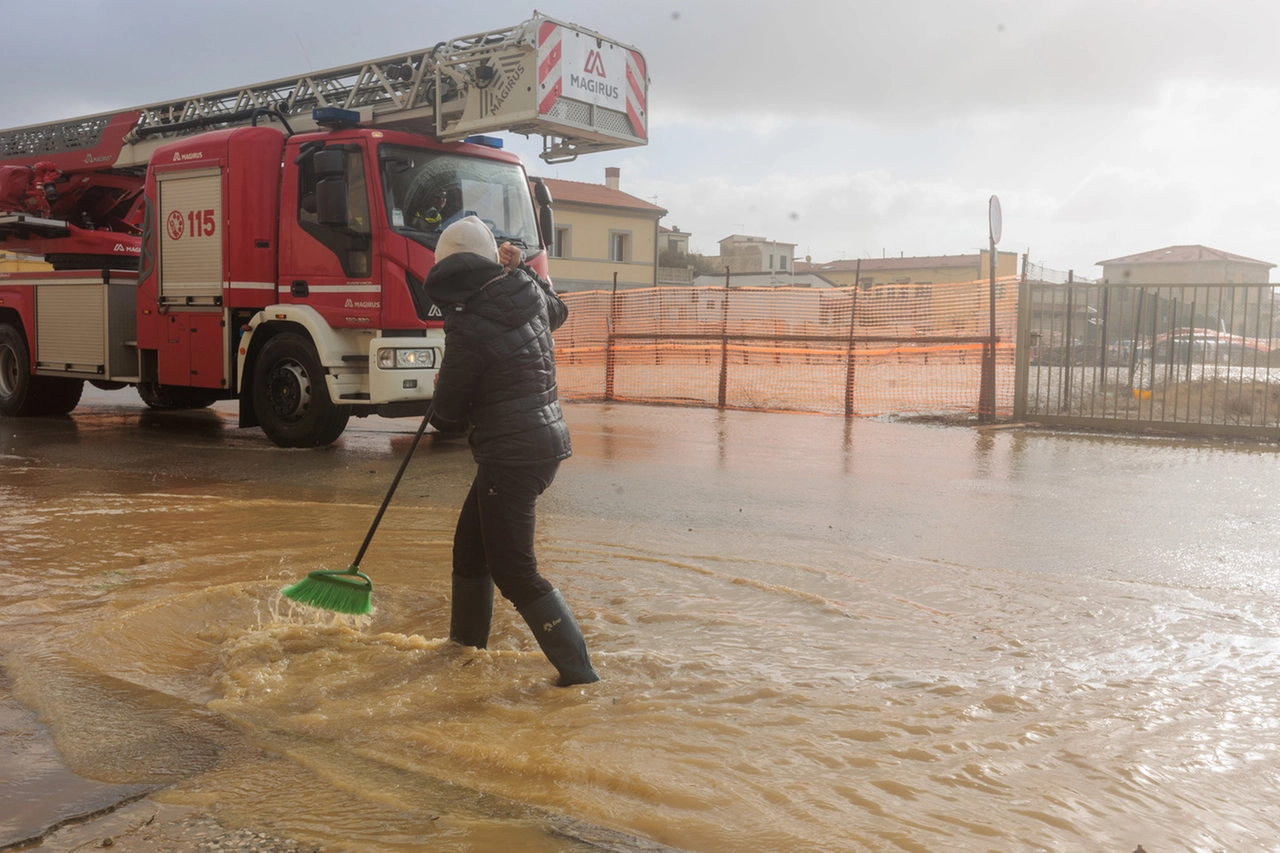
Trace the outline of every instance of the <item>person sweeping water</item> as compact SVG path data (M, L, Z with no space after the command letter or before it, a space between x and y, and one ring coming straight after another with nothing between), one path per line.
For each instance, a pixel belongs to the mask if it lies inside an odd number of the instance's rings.
M521 250L505 242L499 249L489 228L476 216L468 216L445 228L437 245L435 263L423 284L426 294L444 315L445 348L434 395L431 425L444 432L468 432L477 471L458 518L453 545L450 638L459 643L484 649L489 639L495 586L526 622L547 659L558 670L560 687L599 681L580 629L561 593L539 573L534 550L537 498L551 485L563 460L571 456L571 443L558 398L552 333L566 320L569 311L550 284L522 262Z

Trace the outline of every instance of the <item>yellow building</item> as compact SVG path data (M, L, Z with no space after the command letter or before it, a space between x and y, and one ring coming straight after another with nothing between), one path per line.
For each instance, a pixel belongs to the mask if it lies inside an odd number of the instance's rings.
M976 254L889 258L833 261L827 263L795 262L796 273L818 273L841 288L858 283L865 287L892 284L938 284L988 280L990 273L990 253L984 250ZM996 256L996 277L1014 276L1018 274L1018 253L997 251Z
M1251 284L1267 284L1275 264L1242 256L1200 245L1177 245L1133 255L1099 261L1097 265L1103 268L1103 282L1142 285Z
M0 252L0 272L22 272L51 270L53 267L39 258L4 252Z
M1171 246L1141 253L1096 262L1104 271L1103 283L1143 286L1195 287L1210 284L1264 285L1259 287L1224 288L1197 312L1194 307L1195 291L1190 292L1195 318L1186 317L1185 306L1181 315L1171 306L1171 298L1177 298L1176 294L1155 297L1162 313L1162 320L1168 323L1170 314L1183 317L1178 322L1246 336L1270 335L1272 330L1256 328L1259 321L1273 312L1274 289L1266 286L1270 284L1270 271L1277 265L1196 244ZM1134 299L1131 293L1119 298ZM1180 298L1188 299L1184 288Z
M619 190L620 169L606 168L606 183L602 185L555 179L544 179L553 199L555 218L555 236L550 259L550 273L557 290L564 292L613 289L615 278L619 288L652 287L657 285L659 220L667 210Z

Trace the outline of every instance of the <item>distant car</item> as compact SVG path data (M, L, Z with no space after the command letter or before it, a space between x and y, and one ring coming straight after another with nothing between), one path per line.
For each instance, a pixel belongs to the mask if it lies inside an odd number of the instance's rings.
M1121 339L1109 345L1107 349L1108 360L1113 363L1118 363L1122 361L1128 361L1132 356L1134 352L1134 342L1129 339Z
M1171 356L1176 363L1212 363L1246 365L1268 363L1271 351L1270 342L1262 339L1245 337L1203 328L1181 328L1155 336L1155 357L1157 361L1168 360Z

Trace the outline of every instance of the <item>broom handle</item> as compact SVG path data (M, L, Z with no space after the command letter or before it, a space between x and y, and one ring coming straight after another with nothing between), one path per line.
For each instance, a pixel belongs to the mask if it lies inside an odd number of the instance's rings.
M432 414L432 409L429 407L397 472L354 560L350 570L354 574L358 569L362 559L410 461L418 445Z

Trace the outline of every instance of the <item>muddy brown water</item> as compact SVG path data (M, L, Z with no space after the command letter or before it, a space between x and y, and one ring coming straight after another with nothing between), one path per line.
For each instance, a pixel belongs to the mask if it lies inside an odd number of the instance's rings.
M0 662L0 839L20 837L69 805L154 788L159 802L218 807L220 820L349 851L626 849L649 842L687 851L860 851L1255 850L1276 847L1280 655L1279 453L1272 446L927 426L807 416L610 405L567 406L576 452L540 505L540 561L575 609L604 682L562 690L514 610L499 602L490 650L464 649L446 642L451 525L473 469L464 445L424 442L362 565L374 577L376 612L366 620L320 615L281 600L278 588L312 569L348 565L417 426L410 421L357 420L333 449L286 452L233 425L233 409L164 415L147 412L130 392L92 392L70 419L0 422Z

